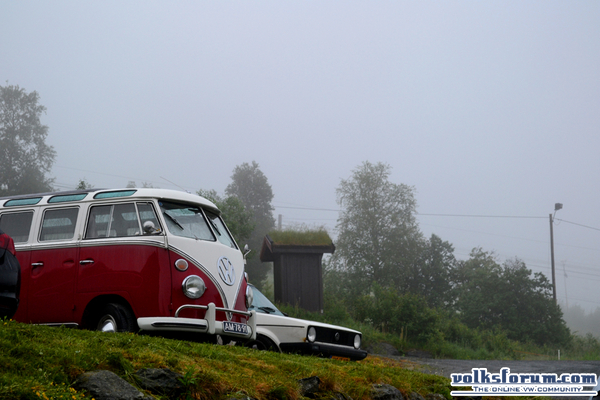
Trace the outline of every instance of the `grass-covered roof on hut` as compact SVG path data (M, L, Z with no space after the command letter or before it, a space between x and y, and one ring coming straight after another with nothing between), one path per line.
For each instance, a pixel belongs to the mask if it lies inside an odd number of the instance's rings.
M290 228L292 229L280 230L274 230L269 232L268 235L272 242L277 245L313 246L332 246L332 240L327 232L323 228L310 230L311 229L304 229Z

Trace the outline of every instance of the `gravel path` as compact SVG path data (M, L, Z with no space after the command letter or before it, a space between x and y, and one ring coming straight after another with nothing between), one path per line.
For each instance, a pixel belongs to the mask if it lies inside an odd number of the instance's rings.
M424 372L443 376L450 378L450 373L467 373L471 372L472 368L487 368L488 372L498 373L502 367L509 367L511 373L555 373L559 375L562 373L591 373L600 374L600 361L570 361L566 360L544 361L523 361L475 360L430 359L423 358L401 357L397 359L403 359L421 365Z
M450 379L450 374L455 373L470 373L473 368L486 368L489 373L498 373L500 369L506 367L510 368L510 373L555 373L559 375L563 373L593 373L600 376L600 361L575 361L563 360L545 361L477 360L432 359L427 358L386 356L386 357L405 362L414 369L420 370L425 373L439 375ZM554 397L551 399L560 400L578 400L587 399L587 397Z

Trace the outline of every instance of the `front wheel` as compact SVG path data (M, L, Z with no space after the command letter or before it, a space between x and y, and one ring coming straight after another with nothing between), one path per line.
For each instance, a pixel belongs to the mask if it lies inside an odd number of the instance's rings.
M102 307L97 315L97 319L96 330L104 332L134 332L138 330L137 323L135 317L129 308L117 303L108 303Z
M277 346L272 340L265 336L261 335L257 335L256 340L255 340L251 342L246 346L257 350L270 351L280 352Z

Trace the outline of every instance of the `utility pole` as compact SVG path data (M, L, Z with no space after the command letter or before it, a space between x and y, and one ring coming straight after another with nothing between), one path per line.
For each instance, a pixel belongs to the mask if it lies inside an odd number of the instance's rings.
M551 270L552 278L553 298L556 305L557 301L556 290L555 267L554 253L553 228L553 215L552 212L549 216L550 222L550 228L551 262Z
M554 214L549 214L550 227L551 261L552 284L553 290L553 298L556 305L557 303L556 288L555 267L554 249L553 230L553 222L555 214L559 210L563 208L563 204L559 203L555 203L555 207Z

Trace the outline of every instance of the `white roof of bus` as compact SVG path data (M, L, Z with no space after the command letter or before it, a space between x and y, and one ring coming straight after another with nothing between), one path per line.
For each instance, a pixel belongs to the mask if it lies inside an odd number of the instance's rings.
M5 204L2 200L36 198L43 197L37 205L46 204L51 197L65 195L73 195L77 194L88 193L84 199L72 201L74 202L86 202L92 200L97 194L102 193L129 191L135 191L135 193L127 196L119 197L105 198L105 200L116 199L124 200L128 198L156 198L166 200L180 201L188 203L195 203L218 211L217 205L205 198L198 195L180 191L168 189L146 188L116 188L114 189L93 189L89 190L57 192L49 193L25 195L11 196L0 199L0 204Z

